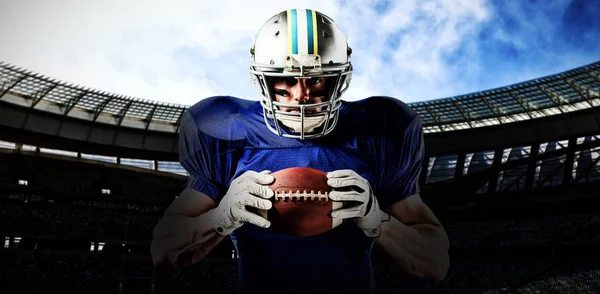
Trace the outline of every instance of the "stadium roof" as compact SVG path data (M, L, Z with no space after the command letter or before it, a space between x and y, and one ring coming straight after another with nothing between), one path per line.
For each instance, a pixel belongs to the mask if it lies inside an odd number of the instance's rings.
M420 114L426 134L502 124L571 112L600 105L600 61L591 64L560 73L499 88L452 97L408 104ZM190 106L139 99L87 88L63 82L4 63L0 63L0 100L22 105L37 109L55 112L64 115L121 126L156 130L166 132L177 132L182 113Z

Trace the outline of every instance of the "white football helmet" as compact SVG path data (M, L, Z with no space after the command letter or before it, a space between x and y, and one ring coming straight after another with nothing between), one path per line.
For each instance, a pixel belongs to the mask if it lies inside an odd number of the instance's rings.
M305 139L321 137L331 132L336 125L338 118L338 112L341 105L341 96L347 89L351 81L352 69L350 61L351 49L348 45L346 36L334 22L331 18L317 11L306 9L291 9L279 13L268 20L261 28L250 51L252 62L250 68L250 74L252 81L261 89L264 119L269 130L283 137ZM276 102L273 92L273 79L288 77L301 78L328 77L328 82L332 83L327 97L323 103L294 105ZM278 107L298 110L298 112L290 112L280 111ZM307 113L306 109L314 109L320 107L321 111ZM281 128L283 124L289 131L284 133Z

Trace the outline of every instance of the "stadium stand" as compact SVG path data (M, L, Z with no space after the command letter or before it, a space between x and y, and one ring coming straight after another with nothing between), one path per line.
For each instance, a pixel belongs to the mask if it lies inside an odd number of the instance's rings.
M0 284L3 289L34 290L74 289L92 293L235 292L237 271L237 256L230 241L226 240L203 261L190 268L171 270L154 268L149 253L152 230L167 206L185 185L187 174L177 162L177 133L179 121L187 106L161 103L106 93L60 82L7 64L0 64L0 234L5 239L0 255ZM565 72L505 87L460 96L409 104L421 115L426 133L426 158L421 176L422 196L444 224L451 242L451 267L444 281L434 282L401 274L380 251L374 249L374 263L379 292L387 293L600 293L600 258L597 253L600 243L600 133L600 66L599 62Z

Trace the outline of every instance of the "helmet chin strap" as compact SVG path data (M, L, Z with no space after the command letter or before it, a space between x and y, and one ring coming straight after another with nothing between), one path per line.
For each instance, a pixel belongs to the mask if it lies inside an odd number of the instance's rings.
M289 116L281 115L277 117L277 118L282 124L291 129L291 131L300 133L302 128L302 120L300 116ZM304 118L304 133L308 133L313 132L314 129L319 127L326 121L326 115L321 116L307 117Z

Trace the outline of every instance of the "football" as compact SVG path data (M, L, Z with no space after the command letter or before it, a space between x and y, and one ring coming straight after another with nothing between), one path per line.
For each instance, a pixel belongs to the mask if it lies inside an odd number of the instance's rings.
M330 200L328 195L332 188L327 185L327 177L325 172L316 169L300 167L294 167L277 171L271 174L276 179L269 187L276 193L272 199L273 203L273 208L267 211L262 211L262 215L268 219L271 223L271 229L284 234L295 236L311 236L323 233L332 229L340 225L343 221L339 219L335 219L330 216L331 211L341 207L344 203Z

